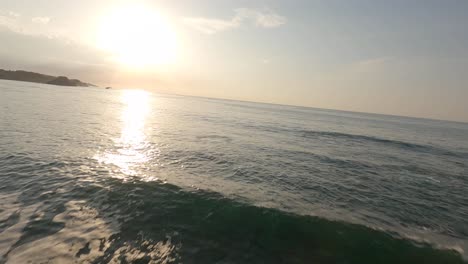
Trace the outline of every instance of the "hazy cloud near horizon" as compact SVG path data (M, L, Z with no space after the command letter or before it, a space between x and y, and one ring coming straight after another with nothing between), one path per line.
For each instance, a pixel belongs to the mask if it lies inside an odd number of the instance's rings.
M180 47L177 64L163 68L149 68L141 70L128 70L117 65L110 54L95 45L95 32L100 18L107 10L123 2L115 0L97 2L86 0L74 3L57 0L51 0L44 6L37 5L35 1L0 0L0 68L29 70L57 75L65 75L105 86L150 88L164 92L308 106L315 107L454 120L468 122L468 77L465 72L468 67L468 34L465 27L468 17L463 10L468 10L468 2L421 0L410 2L397 0L392 3L360 1L339 3L333 1L257 2L246 2L201 1L161 2L148 0L143 2L167 15L178 35ZM65 14L63 10L75 10Z

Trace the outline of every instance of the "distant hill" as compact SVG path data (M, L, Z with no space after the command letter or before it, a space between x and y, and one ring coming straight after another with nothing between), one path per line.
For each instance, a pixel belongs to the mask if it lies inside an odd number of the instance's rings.
M55 85L66 86L81 86L86 87L95 86L94 84L86 83L76 79L70 79L64 76L53 76L32 72L17 70L19 71L12 71L0 69L0 79L20 81L40 83Z

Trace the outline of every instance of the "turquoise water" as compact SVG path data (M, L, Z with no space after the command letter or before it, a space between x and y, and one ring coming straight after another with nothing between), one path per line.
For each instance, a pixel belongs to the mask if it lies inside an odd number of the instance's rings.
M222 100L156 94L132 90L108 90L93 88L60 87L0 80L0 263L182 263L461 263L468 249L468 124L440 121Z

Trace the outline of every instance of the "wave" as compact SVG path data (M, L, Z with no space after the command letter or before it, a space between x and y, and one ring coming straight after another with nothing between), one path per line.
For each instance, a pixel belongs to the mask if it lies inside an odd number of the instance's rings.
M292 127L280 127L245 123L240 125L246 129L263 131L271 133L279 133L292 134L302 138L315 139L321 139L325 138L330 139L344 139L350 141L361 142L359 143L367 142L381 144L411 151L423 153L429 153L438 155L447 156L465 159L468 158L468 153L452 151L440 147L420 144L371 136L328 131L304 130Z
M106 205L120 208L120 231L118 235L119 239L111 242L113 244L99 261L107 262L106 256L112 256L117 253L111 248L120 248L124 242L148 240L166 243L170 236L171 244L179 245L172 256L182 262L207 263L221 262L230 263L311 263L439 263L463 263L460 255L454 251L433 249L429 244L419 243L395 237L387 233L358 225L287 213L279 210L257 207L226 198L217 193L204 191L190 191L168 184L134 182L130 185L116 181L107 196Z
M19 192L18 202L25 207L38 203L44 204L27 221L17 242L12 245L3 258L7 261L9 257L19 250L64 234L70 220L62 217L67 204L83 200L87 206L95 209L102 222L118 222L118 227L111 234L99 237L99 241L79 236L80 232L70 233L73 237L69 241L84 241L84 246L72 254L79 262L85 258L92 258L91 263L107 263L117 258L129 262L166 259L167 263L174 262L212 263L216 262L237 263L464 263L460 253L454 250L435 248L430 244L405 239L396 234L359 225L312 216L305 216L274 209L255 206L209 191L186 189L160 182L122 181L111 177L97 168L92 171L78 169L85 160L66 160L50 161L39 159L27 153L0 155L0 192ZM285 154L303 158L307 161L314 159L340 167L362 170L368 169L365 163L335 159L321 155L294 152ZM0 233L17 225L19 220L26 217L20 208L0 220ZM222 157L208 153L201 154L189 156L174 152L174 157L192 157L184 162L229 162ZM91 228L89 224L76 228L86 233ZM139 252L139 259L134 259L135 252ZM163 255L160 248L168 248ZM88 181L79 183L82 177Z
M441 155L454 156L462 158L468 157L468 153L460 153L454 152L437 147L426 145L424 145L402 141L388 139L376 137L361 135L343 133L337 132L320 131L306 130L301 131L297 131L304 137L309 138L338 138L345 139L353 141L358 141L362 142L364 141L389 145L399 148L405 149L418 152L433 153Z
M228 143L232 142L232 138L231 138L227 136L221 135L217 135L214 134L210 135L196 136L197 140L210 142L213 141L219 141Z
M131 262L159 260L163 257L167 262L212 263L218 262L229 263L463 263L462 257L454 250L435 249L431 245L404 239L388 233L363 226L309 216L302 216L273 209L258 207L227 198L217 193L199 190L192 191L168 184L134 181L125 183L115 179L109 179L105 188L94 185L76 185L65 195L55 192L49 192L46 197L37 197L47 202L40 212L35 213L36 217L30 219L22 232L21 237L7 252L12 252L15 248L56 234L67 225L56 217L65 211L65 204L71 201L86 200L87 205L96 209L100 218L118 222L119 228L109 236L100 238L96 241L83 241L85 246L73 254L78 260L89 254L99 252L98 256L90 263L106 263L114 259ZM18 217L18 211L5 221L0 222L2 227ZM171 245L163 255L160 245ZM121 249L130 246L133 250L127 251ZM139 252L138 259L134 259L135 251Z
M26 153L14 155L5 155L1 160L7 164L23 164L24 168L13 167L5 168L0 176L0 194L17 193L18 197L16 203L20 208L12 210L11 214L0 220L0 232L7 231L21 221L26 221L17 242L12 244L0 262L16 257L18 250L49 241L80 241L80 248L72 252L73 261L80 261L92 257L91 263L106 263L119 258L122 262L148 262L152 260L169 262L210 263L220 262L229 263L464 263L461 255L454 250L434 248L431 244L412 241L384 231L373 229L360 225L291 213L276 209L254 206L210 191L187 189L159 182L144 182L130 179L125 182L107 175L107 171L97 169L93 172L69 173L70 161L50 162L35 159ZM91 230L100 228L98 223L117 223L111 233L91 238L85 235ZM74 211L88 221L79 227L66 209L68 204L85 203ZM88 206L97 213L88 215L82 210ZM32 205L36 209L29 218L25 214ZM80 181L80 174L88 174L85 181ZM75 225L74 232L66 232L70 225ZM51 254L51 250L43 254Z

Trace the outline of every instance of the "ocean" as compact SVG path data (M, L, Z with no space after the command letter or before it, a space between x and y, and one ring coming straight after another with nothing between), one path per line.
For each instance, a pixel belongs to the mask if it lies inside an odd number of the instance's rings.
M138 90L107 90L99 88L64 87L12 81L0 81L0 263L462 263L468 259L468 124L444 121L246 102L152 93Z

